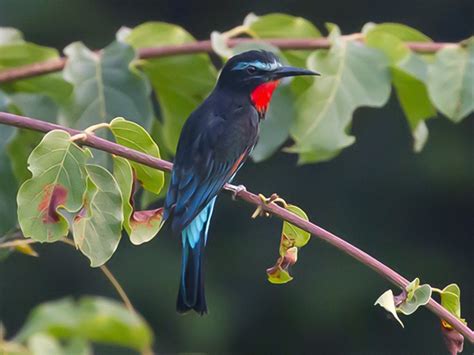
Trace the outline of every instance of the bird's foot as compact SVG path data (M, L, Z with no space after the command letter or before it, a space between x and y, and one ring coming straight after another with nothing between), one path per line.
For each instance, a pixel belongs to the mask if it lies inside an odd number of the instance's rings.
M243 191L247 191L246 187L243 185L236 185L232 191L232 199L235 201L239 193Z
M274 203L280 205L280 207L287 208L288 205L285 200L278 196L278 194L274 193L268 198L266 197L262 194L258 194L258 196L262 202L256 209L252 215L253 220L254 219L259 216L270 217L271 213L268 211L264 210L264 206Z

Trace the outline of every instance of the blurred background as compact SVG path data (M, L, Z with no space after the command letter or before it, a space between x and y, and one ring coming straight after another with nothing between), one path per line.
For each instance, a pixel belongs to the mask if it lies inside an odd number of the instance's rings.
M361 354L445 354L438 318L424 308L405 320L405 329L386 317L386 312L372 304L391 285L369 269L315 238L300 253L298 262L293 269L294 280L287 285L271 285L266 280L265 269L273 264L277 256L281 222L275 218L251 220L252 207L223 194L218 200L206 256L206 289L210 314L202 318L195 315L180 316L174 311L180 264L180 241L166 229L150 243L136 247L124 239L109 265L139 311L154 329L156 352L201 352ZM472 116L457 125L441 117L428 121L430 137L422 154L414 154L408 126L398 103L393 98L384 109L362 109L356 112L352 130L357 142L328 163L296 167L296 156L280 153L260 164L247 163L235 181L246 185L248 189L268 195L274 192L303 208L314 222L355 244L394 268L409 279L420 277L422 281L441 288L454 281L461 286L463 317L474 323L474 295L472 271L474 266L474 120ZM207 39L212 30L225 30L240 24L246 14L252 11L259 15L278 11L304 17L322 29L325 22L336 22L345 33L358 32L365 22L400 22L418 29L437 41L458 41L473 34L474 3L468 0L328 1L256 1L242 0L226 3L214 0L188 1L0 0L0 26L11 26L22 30L29 41L61 49L72 41L81 40L91 47L100 48L108 44L122 25L132 27L150 20L165 21L181 25L199 39ZM86 258L64 244L37 246L41 257L33 258L16 254L0 265L0 317L10 337L21 327L31 308L42 302L70 295L94 294L116 297L115 292L99 270L89 268ZM127 354L126 350L97 346L97 354ZM474 348L466 343L464 353L471 354Z

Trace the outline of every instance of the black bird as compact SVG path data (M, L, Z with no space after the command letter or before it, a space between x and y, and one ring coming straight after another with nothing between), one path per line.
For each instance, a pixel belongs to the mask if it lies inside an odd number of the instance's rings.
M207 309L204 291L203 258L211 216L213 211L216 196L226 183L231 181L245 161L257 142L260 122L264 118L273 93L281 79L285 77L304 75L319 75L312 71L283 65L272 52L252 50L233 56L224 66L214 89L204 102L191 114L183 127L177 148L171 180L165 203L164 220L170 219L173 232L181 233L183 250L181 279L177 301L177 311L183 313L191 309L200 314L207 313Z

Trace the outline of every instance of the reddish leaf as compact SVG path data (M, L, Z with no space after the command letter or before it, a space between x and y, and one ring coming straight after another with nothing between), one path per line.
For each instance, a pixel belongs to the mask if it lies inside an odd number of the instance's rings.
M455 355L463 351L464 337L448 323L442 319L441 324L441 328L445 344L448 350L451 355Z
M45 187L43 193L44 194L38 206L38 210L42 215L42 219L44 223L56 223L60 220L57 210L59 206L64 204L67 199L68 192L65 187L59 184L50 184Z

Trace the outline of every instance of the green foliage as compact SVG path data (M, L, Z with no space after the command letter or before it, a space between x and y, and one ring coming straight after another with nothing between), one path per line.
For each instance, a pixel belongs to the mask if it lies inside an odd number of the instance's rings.
M441 49L435 56L435 61L429 66L428 81L428 88L430 96L438 110L455 122L459 122L474 110L474 36L462 46L458 45Z
M340 150L352 144L356 139L346 133L350 125L353 112L358 108L364 106L380 107L385 104L389 97L390 89L390 78L385 57L375 50L356 44L341 37L339 29L334 25L330 35L332 46L329 51L317 51L308 58L308 68L322 72L321 78L314 79L313 83L303 94L298 97L296 102L297 112L291 131L295 144L289 151L300 153L300 163L307 163L327 160L338 154Z
M163 134L163 145L170 153L175 151L181 129L188 116L207 95L214 86L216 78L216 71L207 55L201 54L188 55L151 59L140 61L140 67L148 77L152 85L160 105ZM136 27L125 37L125 41L137 49L146 47L188 43L196 41L191 35L179 26L157 22L150 22Z
M83 204L83 195L86 188L86 179L85 162L91 155L88 150L84 150L71 142L69 134L63 131L52 131L44 136L43 140L33 151L28 159L29 168L33 176L22 184L19 190L17 199L18 207L18 219L25 237L30 237L41 242L54 242L68 235L68 223L64 212L77 212Z
M376 301L374 305L379 305L391 314L399 323L403 328L404 326L397 313L402 313L406 315L409 315L415 312L420 306L425 305L429 302L432 292L431 286L427 284L420 285L420 280L417 278L410 282L399 296L394 297L392 290L388 290L381 295Z
M289 267L293 266L297 261L298 249L306 245L311 237L310 233L284 220L281 236L279 251L279 257L275 265L268 269L267 270L268 279L271 283L278 284L287 283L293 279L289 273ZM305 220L308 220L306 213L299 207L292 205L285 205L286 209Z
M114 157L114 174L122 192L123 200L124 222L124 227L128 234L132 243L138 245L150 241L158 232L162 225L162 208L142 211L135 210L134 205L134 193L133 189L134 185L134 176L135 174L129 161L119 157Z
M64 108L61 118L62 123L75 128L83 129L99 122L109 122L113 117L124 116L150 129L153 119L152 106L149 98L151 91L148 83L143 74L130 68L130 63L135 59L135 52L130 46L121 42L114 42L102 50L101 56L91 51L79 42L66 46L65 53L68 59L64 72L64 78L73 85L73 92Z
M94 165L86 165L86 171L88 176L87 189L83 201L83 205L81 209L74 218L72 229L75 244L90 260L92 267L99 266L103 264L112 256L116 249L120 240L123 220L122 203L122 197L121 192L113 176L105 169L100 166Z
M366 42L368 46L381 50L388 58L390 62L390 68L392 76L392 82L395 88L401 106L405 114L412 132L414 143L414 150L418 152L421 151L428 137L428 131L424 121L427 119L436 115L434 107L429 98L426 85L428 65L419 55L412 53L405 43L407 41L427 42L431 41L428 37L416 30L404 25L389 23L377 25L366 25L367 30L366 35Z
M28 343L28 348L34 352L36 348L39 354L51 354L46 349L56 350L58 354L71 354L67 349L73 349L79 354L90 354L89 342L93 342L123 346L142 351L148 349L153 341L152 332L143 318L135 312L127 309L120 303L100 297L83 297L77 303L69 298L49 302L39 305L32 311L23 327L13 341L19 343ZM69 339L66 349L61 348L58 340Z
M460 122L474 111L474 39L443 48L435 54L420 55L413 52L407 42L431 42L430 38L416 30L400 24L367 24L358 36L344 36L336 25L328 25L331 48L312 50L280 50L264 42L267 38L317 38L322 36L320 31L306 19L283 14L270 14L259 17L251 14L236 29L211 35L213 48L225 61L231 55L252 48L263 48L276 52L284 62L318 71L323 75L317 78L298 78L282 83L276 92L262 129L260 141L251 155L256 162L267 159L290 139L290 145L284 151L298 154L300 164L330 160L356 141L350 132L354 113L359 107L382 107L387 101L393 86L413 137L415 151L420 152L428 139L427 120L440 112L453 122ZM99 52L91 51L78 41L66 47L67 64L62 72L0 84L0 110L31 116L81 129L106 122L117 143L160 159L160 149L148 132L157 139L167 158L174 154L181 129L188 116L212 90L218 73L207 54L190 54L138 59L144 48L195 43L195 38L179 26L158 22L149 22L132 29L120 29L116 40ZM15 225L14 187L21 184L17 197L18 222L25 237L41 242L55 242L71 234L77 247L89 258L92 266L99 266L108 261L117 248L123 228L135 245L149 241L158 233L162 223L162 209L141 210L137 207L135 191L144 188L144 205L161 195L165 181L163 172L114 156L112 173L99 165L91 165L92 153L76 144L66 132L52 131L41 139L41 134L3 127L0 131L0 178L3 183L0 187L0 233L5 233ZM143 351L151 346L152 334L143 319L113 302L98 298L85 298L77 303L67 300L49 303L36 309L16 339L22 352L60 354L91 354L89 341L121 345ZM26 42L18 30L0 27L0 70L60 58L57 50ZM285 221L282 229L278 261L267 271L268 281L279 284L292 281L289 268L296 263L299 249L309 241L310 234ZM398 313L409 315L428 302L434 289L415 278L398 297L389 289L375 302L392 314L403 327ZM461 320L459 286L452 284L441 291L441 304ZM245 34L260 41L231 48L227 47L227 39ZM299 207L284 204L287 209L306 220L307 216ZM153 112L152 88L158 102L159 112ZM445 321L442 329L452 330Z
M152 156L158 158L160 158L159 148L144 128L135 123L131 122L119 117L111 121L110 128L117 143L127 147ZM164 174L163 172L132 161L129 161L135 172L136 177L142 186L147 190L156 194L159 194L164 184Z

